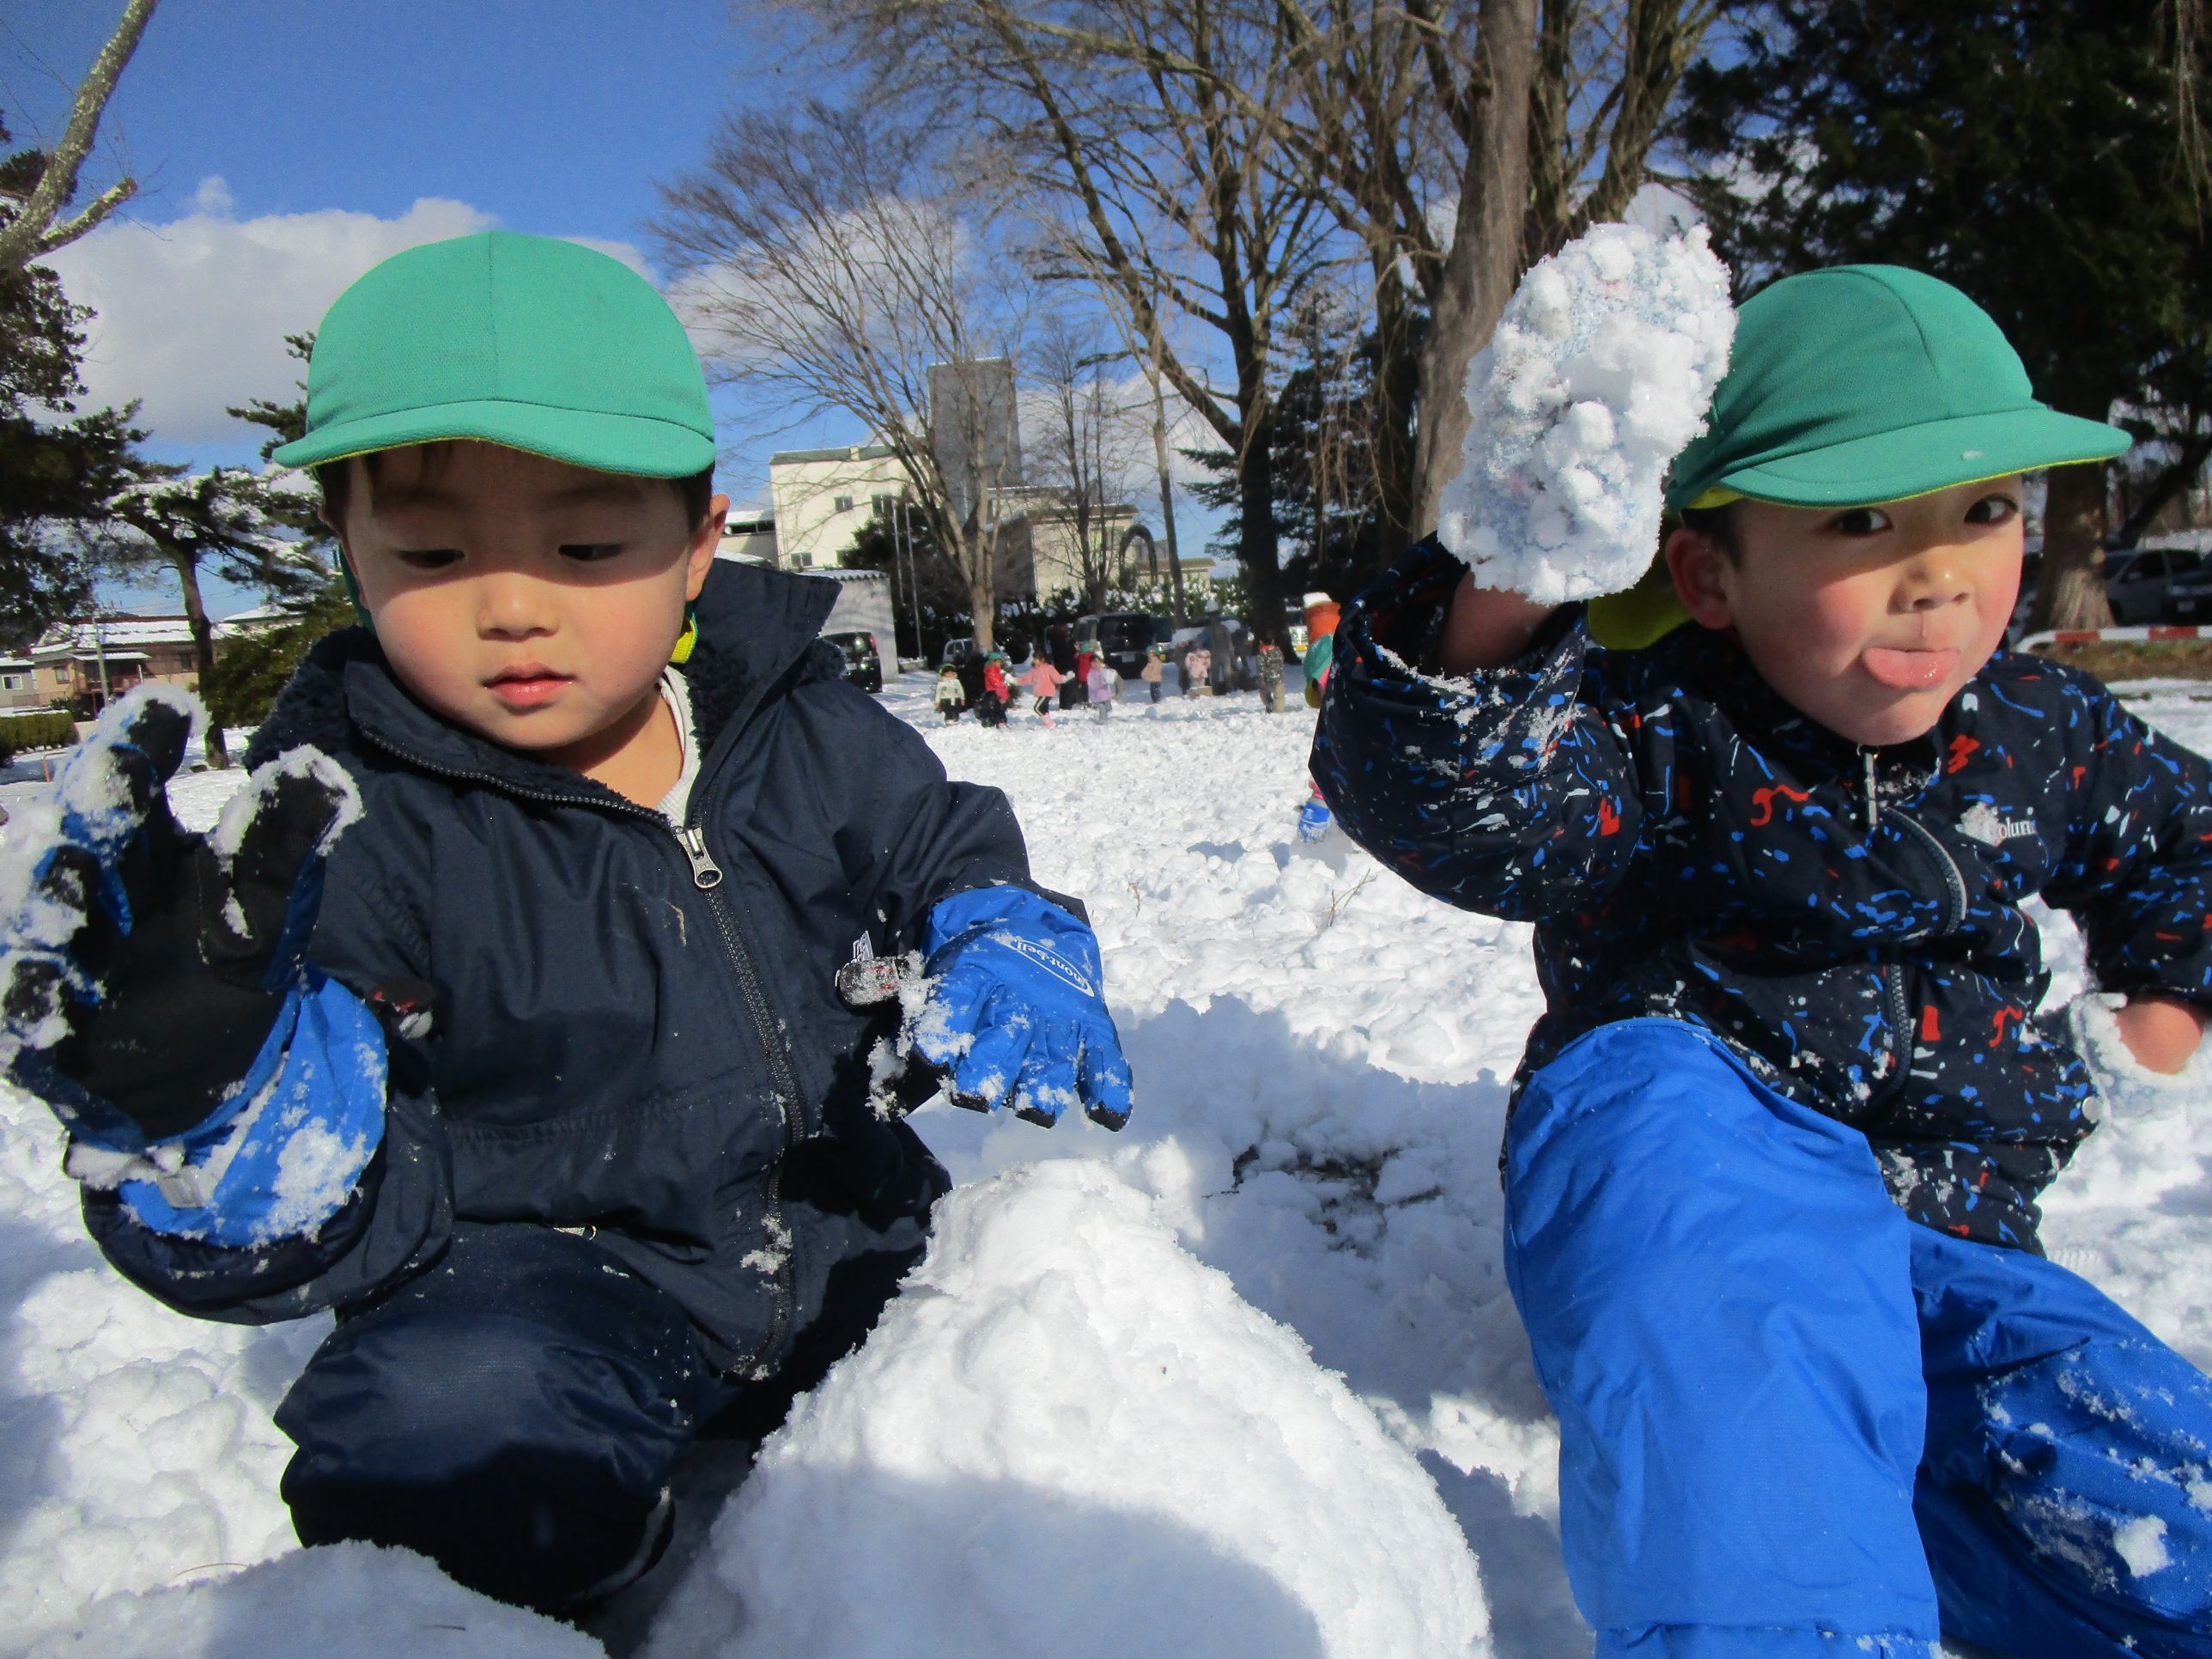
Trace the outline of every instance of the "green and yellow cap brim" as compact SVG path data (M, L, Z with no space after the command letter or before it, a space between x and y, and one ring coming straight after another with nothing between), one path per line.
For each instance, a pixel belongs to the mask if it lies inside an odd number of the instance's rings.
M1696 508L1746 497L1788 506L1834 507L1875 505L2061 465L2109 460L2130 448L2133 439L2121 428L2033 405L2023 409L1966 415L1897 428L1805 451L1740 460L1716 479L1683 479L1668 489L1668 505Z
M654 478L687 478L714 466L717 452L711 436L676 422L647 416L551 407L496 399L475 399L380 413L327 425L274 451L272 458L279 465L303 468L422 443L461 440L489 442L599 471Z

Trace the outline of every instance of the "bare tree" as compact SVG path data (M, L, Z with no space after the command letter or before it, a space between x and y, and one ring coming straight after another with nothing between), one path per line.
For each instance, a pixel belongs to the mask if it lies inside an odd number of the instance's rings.
M742 112L724 120L711 143L706 167L666 187L655 233L681 275L673 292L715 377L747 391L767 413L796 418L833 408L854 416L893 452L934 540L959 566L971 598L979 646L992 641L1004 489L1018 480L1018 457L996 424L1011 415L994 391L1025 329L1026 285L1006 283L988 206L947 176L925 136L911 125L810 101L791 114Z
M1335 187L1342 224L1364 244L1371 270L1382 368L1376 377L1378 484L1386 520L1410 534L1434 526L1438 493L1456 471L1469 416L1462 392L1469 362L1486 342L1522 270L1594 223L1620 218L1646 178L1668 106L1713 23L1735 0L1285 0L1301 19L1301 95L1288 142L1310 149ZM1419 413L1411 454L1399 449L1410 399ZM1416 345L1413 315L1428 317Z
M104 108L143 33L158 0L128 0L118 26L76 89L64 134L46 158L35 180L13 195L21 205L0 227L0 271L14 271L88 233L137 191L136 182L127 175L112 184L73 218L61 219L76 194L81 169L90 151Z
M1127 404L1127 387L1109 381L1103 370L1121 354L1102 349L1098 334L1057 313L1042 329L1030 356L1032 430L1030 483L1047 486L1060 496L1072 529L1077 572L1088 608L1101 609L1107 589L1120 580L1122 552L1112 509L1127 496L1145 429Z
M1332 228L1316 179L1288 165L1275 128L1292 89L1291 55L1281 22L1256 0L789 0L822 31L878 70L881 97L954 117L990 143L1003 193L1053 223L1043 271L1101 284L1131 318L1168 386L1203 418L1233 460L1242 499L1240 555L1257 605L1280 607L1283 594L1270 502L1271 362L1279 315L1306 281L1331 259ZM1186 356L1162 311L1199 323L1215 355Z
M1237 384L1217 392L1198 363L1164 351L1162 371L1237 459L1244 561L1262 611L1277 586L1267 447L1269 375L1281 314L1305 284L1336 263L1364 261L1376 322L1373 464L1384 519L1400 541L1433 525L1438 492L1456 470L1467 423L1463 377L1525 267L1593 222L1620 216L1644 179L1669 102L1717 16L1740 0L786 0L876 69L882 86L937 110L955 107L1012 155L1018 188L1056 194L1086 254L1069 271L1115 289L1146 337L1163 308L1204 325L1226 352Z

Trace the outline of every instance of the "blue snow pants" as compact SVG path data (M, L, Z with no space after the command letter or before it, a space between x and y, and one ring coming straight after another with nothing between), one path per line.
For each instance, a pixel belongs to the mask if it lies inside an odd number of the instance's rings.
M2077 1275L2027 1253L1955 1239L1909 1222L1891 1200L1864 1136L1765 1087L1711 1034L1680 1021L1647 1018L1603 1027L1571 1047L1525 1085L1507 1134L1506 1268L1543 1387L1559 1419L1561 1532L1567 1576L1603 1659L1765 1659L1925 1655L1939 1632L2021 1659L2212 1656L2212 1382Z
M575 1610L644 1571L666 1537L665 1491L676 1466L702 1433L757 1440L779 1424L793 1400L863 1339L920 1251L921 1224L902 1224L913 1248L862 1254L833 1269L824 1305L774 1376L752 1383L719 1376L705 1359L681 1306L587 1239L540 1224L460 1223L441 1259L422 1273L341 1316L278 1407L275 1422L297 1444L281 1486L302 1544L359 1540L407 1547L433 1558L455 1580L501 1600L556 1613Z

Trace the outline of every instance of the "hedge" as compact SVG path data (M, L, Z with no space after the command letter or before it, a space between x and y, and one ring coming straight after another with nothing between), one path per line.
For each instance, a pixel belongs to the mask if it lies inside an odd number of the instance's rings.
M0 718L0 750L9 756L26 750L68 746L76 741L76 723L70 713L60 710L49 710Z

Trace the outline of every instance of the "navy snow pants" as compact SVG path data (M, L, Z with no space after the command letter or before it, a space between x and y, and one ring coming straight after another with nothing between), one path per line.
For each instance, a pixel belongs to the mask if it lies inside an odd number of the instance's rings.
M642 1571L665 1535L665 1494L672 1471L702 1431L758 1438L780 1422L790 1402L864 1337L921 1248L862 1255L831 1271L824 1304L775 1377L757 1383L725 1379L707 1364L680 1305L586 1238L534 1224L460 1224L436 1265L361 1307L345 1311L278 1407L276 1423L297 1445L281 1487L303 1545L360 1539L428 1554L457 1581L504 1601L554 1612L576 1608Z
M1525 1085L1508 1133L1506 1267L1542 1385L1559 1419L1561 1531L1566 1571L1603 1659L1794 1659L1794 1656L1925 1655L1939 1632L2022 1659L2212 1656L2212 1382L2084 1280L2039 1256L1949 1237L1909 1222L1891 1200L1864 1136L1766 1088L1709 1032L1654 1018L1603 1027L1573 1045Z

